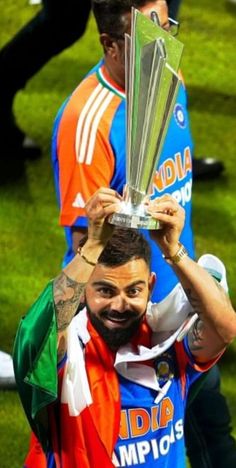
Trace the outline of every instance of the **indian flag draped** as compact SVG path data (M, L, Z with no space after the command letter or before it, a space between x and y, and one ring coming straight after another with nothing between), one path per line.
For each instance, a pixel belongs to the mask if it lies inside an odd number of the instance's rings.
M97 466L97 461L107 468L114 466L111 460L115 444L118 437L120 420L120 396L117 375L114 369L114 356L88 321L84 326L84 335L86 346L81 348L73 326L69 327L68 348L68 357L65 365L61 371L57 372L57 329L53 298L52 283L49 283L45 290L20 323L15 343L13 355L16 379L21 400L29 422L34 433L40 442L46 454L53 452L55 462L57 467L70 468L89 468ZM31 468L46 468L49 464L36 438L32 436L31 448L24 467Z
M21 320L14 345L13 356L14 367L16 380L23 407L31 427L39 439L46 452L48 449L48 438L45 429L45 421L47 421L47 412L46 407L52 403L57 399L58 388L57 369L57 329L52 290L53 286L51 281L38 299L30 309L25 317Z

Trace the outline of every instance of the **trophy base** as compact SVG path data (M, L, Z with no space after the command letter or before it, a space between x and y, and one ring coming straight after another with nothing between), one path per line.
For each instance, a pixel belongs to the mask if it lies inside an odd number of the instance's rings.
M148 215L131 214L121 213L123 212L119 213L115 213L112 215L108 217L108 221L110 224L125 228L145 229L152 230L157 230L162 228L162 227L161 223L157 220Z

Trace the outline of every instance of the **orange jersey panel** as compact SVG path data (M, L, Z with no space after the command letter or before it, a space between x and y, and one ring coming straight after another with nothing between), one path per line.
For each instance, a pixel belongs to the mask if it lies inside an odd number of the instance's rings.
M100 83L96 75L92 74L81 83L76 89L69 100L65 108L59 125L57 141L57 150L59 166L59 181L61 202L60 223L65 226L70 226L74 224L78 216L85 216L84 205L93 193L102 186L109 187L113 174L115 166L114 155L109 140L109 135L110 129L114 115L122 99Z

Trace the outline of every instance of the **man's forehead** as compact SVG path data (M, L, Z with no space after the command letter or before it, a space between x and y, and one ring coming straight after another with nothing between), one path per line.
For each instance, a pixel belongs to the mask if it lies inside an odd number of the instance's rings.
M89 280L90 285L100 282L108 283L113 284L121 284L124 288L126 284L128 285L138 281L147 282L150 274L149 267L143 259L137 258L139 259L133 259L126 263L122 265L112 267L101 264L97 264Z

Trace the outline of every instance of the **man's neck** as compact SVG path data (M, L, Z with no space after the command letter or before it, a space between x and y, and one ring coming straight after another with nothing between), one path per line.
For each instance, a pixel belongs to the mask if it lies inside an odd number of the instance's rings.
M119 76L122 75L108 62L110 61L105 58L104 59L104 68L108 78L114 82L124 93L125 90L125 82L123 78L123 77Z

